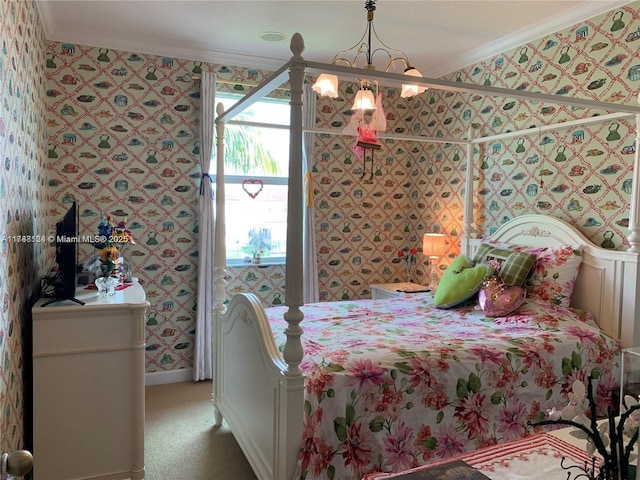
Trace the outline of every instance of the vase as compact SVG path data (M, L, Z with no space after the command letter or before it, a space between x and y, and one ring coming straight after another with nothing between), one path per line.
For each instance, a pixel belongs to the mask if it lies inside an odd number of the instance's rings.
M114 295L116 291L116 287L118 284L118 279L110 276L100 277L96 278L95 282L98 292L98 296L106 297Z

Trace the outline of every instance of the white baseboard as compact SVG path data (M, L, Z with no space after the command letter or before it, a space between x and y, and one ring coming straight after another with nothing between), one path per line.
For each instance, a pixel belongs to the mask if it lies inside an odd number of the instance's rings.
M183 369L155 372L147 373L145 375L145 386L159 385L161 384L185 382L193 380L193 373L191 368L185 368Z

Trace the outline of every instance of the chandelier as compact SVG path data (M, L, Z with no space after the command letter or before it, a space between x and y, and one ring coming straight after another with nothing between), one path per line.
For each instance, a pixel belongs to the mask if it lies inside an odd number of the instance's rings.
M385 52L389 59L384 71L388 72L397 61L402 62L404 66L404 75L422 78L422 74L412 66L406 54L400 50L391 48L381 41L376 32L373 23L376 0L365 0L365 8L367 15L367 25L364 33L358 42L352 47L338 52L333 59L333 64L344 63L353 68L357 67L356 63L359 58L364 56L366 63L362 68L369 70L375 70L373 63L373 56L379 52ZM373 90L377 88L377 82L372 82L366 79L360 79L360 85L352 109L357 110L374 110L376 104ZM312 87L320 95L334 98L338 97L338 75L322 73ZM402 84L401 97L410 97L424 92L427 88L418 85ZM374 48L371 42L375 39L381 46Z

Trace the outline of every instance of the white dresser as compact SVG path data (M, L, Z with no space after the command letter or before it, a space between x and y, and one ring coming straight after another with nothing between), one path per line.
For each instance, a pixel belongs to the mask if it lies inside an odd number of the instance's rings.
M107 480L127 479L138 480L144 478L144 423L145 315L148 305L143 288L137 282L107 298L99 298L96 291L78 287L75 297L86 305L80 305L67 300L42 307L47 299L40 299L33 308L33 447L35 480Z

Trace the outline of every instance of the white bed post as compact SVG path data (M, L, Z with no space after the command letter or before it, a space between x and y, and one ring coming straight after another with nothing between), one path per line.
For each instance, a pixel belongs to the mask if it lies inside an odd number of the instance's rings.
M303 174L302 165L303 161L302 148L302 100L304 76L304 68L303 59L301 55L304 49L304 42L301 34L295 33L291 41L291 50L293 54L293 63L290 68L289 74L291 91L289 168L287 234L287 251L285 285L285 304L289 307L283 318L289 323L285 333L287 337L283 352L284 359L288 366L286 376L302 376L302 372L299 366L303 356L303 350L300 337L303 332L299 325L304 316L299 307L303 305Z
M283 358L287 365L287 369L284 373L287 382L280 382L285 389L278 405L280 419L278 439L278 472L284 472L284 479L289 480L293 478L296 472L303 426L304 384L304 375L300 367L304 352L300 337L303 331L299 324L305 316L300 309L304 302L303 287L303 215L304 201L303 178L303 128L302 101L305 66L301 55L304 49L304 42L300 33L294 33L291 41L292 61L289 71L291 93L290 102L290 135L287 228L287 242L285 284L285 305L289 306L283 317L289 326L285 329L286 339L283 351Z
M636 262L634 271L629 267L625 267L625 280L623 288L628 285L633 285L635 291L624 293L623 298L629 299L629 303L622 306L626 313L625 317L632 320L623 322L621 334L621 338L630 339L632 341L627 340L626 345L635 347L640 346L640 306L635 305L640 296L640 266ZM634 160L632 190L630 205L629 227L630 233L627 237L630 245L628 251L636 254L640 253L640 115L636 115L636 133L635 144L636 148ZM640 104L640 93L637 98ZM638 470L639 474L640 479L640 470Z
M468 142L466 145L467 161L466 168L465 193L463 217L463 233L461 243L461 253L467 255L474 253L470 251L471 246L469 241L472 237L473 225L473 192L474 170L473 155L474 145L472 142L472 130L469 128L468 138Z
M225 207L224 168L224 140L225 126L224 122L216 122L216 185L215 198L216 204L215 219L215 246L214 253L215 267L214 271L215 285L214 289L213 320L216 324L220 322L225 309L224 304L226 296L225 280L226 256ZM212 396L214 404L215 424L219 426L222 422L222 415L216 405L216 381L220 379L214 378L214 388ZM215 360L218 339L214 337L212 350L214 357L213 367L214 377L218 367ZM217 117L224 113L224 107L222 103L218 103L216 109ZM216 328L215 324L213 330L215 336Z
M636 138L635 142L636 148L633 170L632 196L630 203L630 225L629 223L630 235L627 237L630 244L629 252L640 252L640 159L640 115L636 115ZM637 100L640 104L640 93Z

